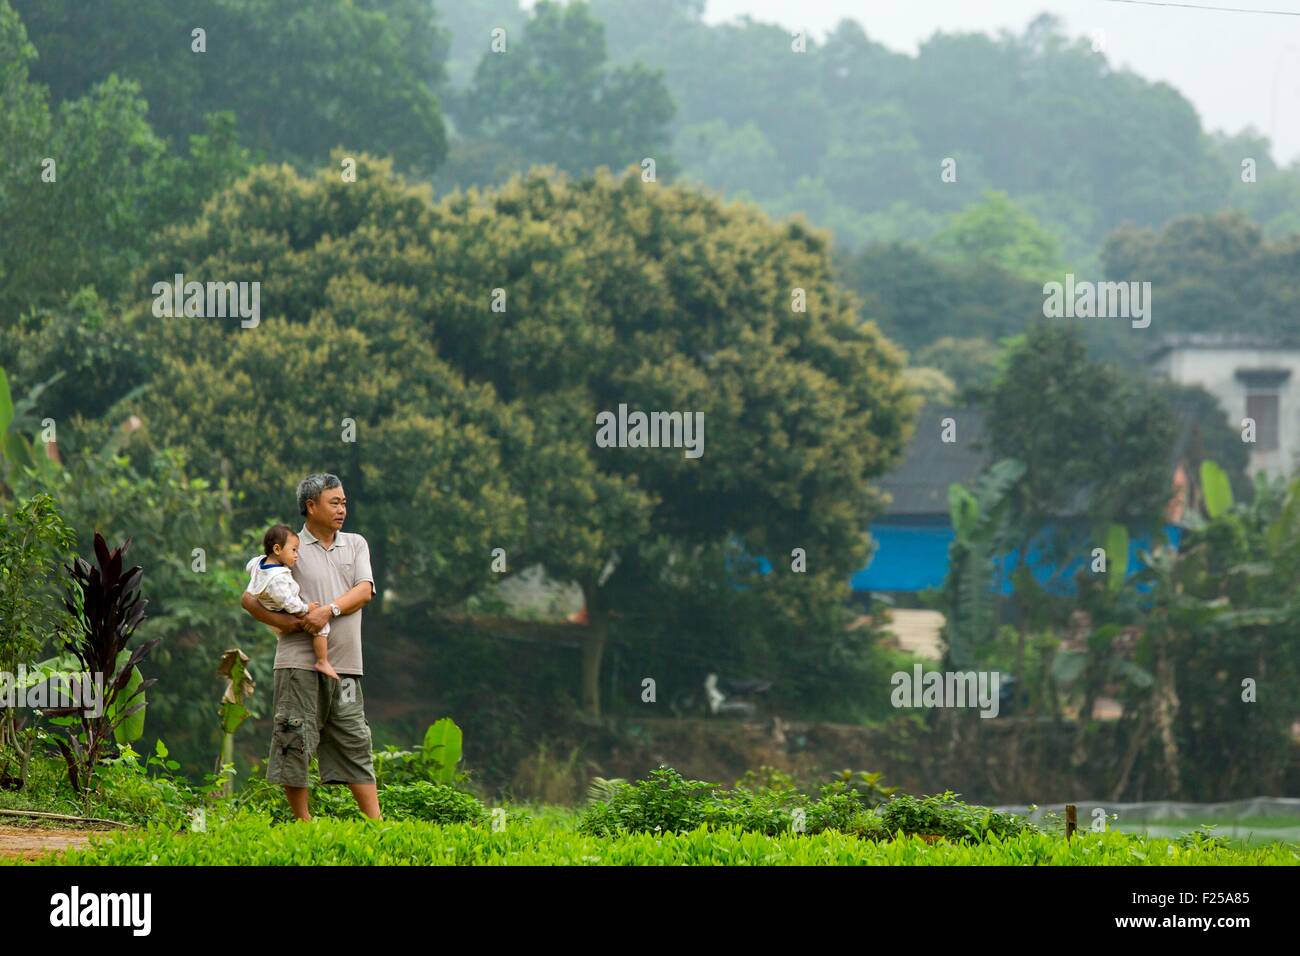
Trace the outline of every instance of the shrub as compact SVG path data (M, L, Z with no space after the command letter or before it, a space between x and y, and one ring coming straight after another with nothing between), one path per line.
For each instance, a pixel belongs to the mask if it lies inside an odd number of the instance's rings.
M619 832L688 832L705 824L710 812L710 798L715 785L706 782L685 780L675 769L662 766L650 773L649 779L615 786L609 799L594 803L585 811L579 824L579 832L594 835L607 836Z
M203 792L191 787L185 779L173 775L180 765L170 759L163 741L157 740L154 753L142 765L140 755L129 745L120 745L118 756L103 760L95 779L99 812L110 812L114 817L137 823L155 823L178 830L186 825L191 811L203 803Z
M960 802L954 792L946 791L940 794L922 797L906 795L893 797L878 810L880 822L888 834L938 834L953 840L966 841L981 841L993 835L1003 838L1029 832L1039 832L1038 828L1019 817L991 809L971 806Z
M823 787L821 791L822 795L851 793L856 795L860 804L866 807L877 807L885 803L899 788L892 786L883 786L880 782L882 776L881 772L853 771L846 769L834 775L831 782Z
M418 820L442 824L462 823L479 824L486 822L488 814L484 805L472 796L457 790L452 786L424 781L417 781L412 783L390 786L379 791L380 808L386 820Z
M808 807L806 819L806 832L814 834L832 830L868 839L887 839L889 835L878 815L871 809L863 806L861 797L853 793L831 793Z
M762 790L756 792L742 789L717 794L706 806L705 823L712 828L729 825L738 827L746 831L774 835L793 830L793 809L807 805L807 797L793 790Z
M397 785L406 784L429 779L429 770L420 751L400 749L389 744L383 751L373 751L373 762L377 783L380 788Z
M649 833L688 832L702 826L712 830L730 827L771 836L793 831L796 809L804 810L804 832L812 835L832 829L872 839L886 834L882 824L865 802L869 799L853 787L834 788L817 802L797 790L789 776L768 766L744 775L734 790L721 790L706 782L685 780L672 768L660 767L645 780L630 784L622 781L607 781L580 818L578 829L581 833L607 837L622 833Z

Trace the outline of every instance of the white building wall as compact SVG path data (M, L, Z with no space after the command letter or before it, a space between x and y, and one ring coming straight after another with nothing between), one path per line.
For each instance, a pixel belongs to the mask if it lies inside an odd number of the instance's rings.
M1247 410L1248 384L1237 377L1238 370L1288 369L1291 375L1277 387L1279 423L1278 449L1269 453L1251 448L1250 472L1264 471L1270 474L1292 474L1296 469L1297 456L1300 452L1300 350L1289 349L1207 348L1176 348L1162 354L1152 365L1153 371L1181 384L1198 385L1215 396L1226 411L1230 425L1240 433Z

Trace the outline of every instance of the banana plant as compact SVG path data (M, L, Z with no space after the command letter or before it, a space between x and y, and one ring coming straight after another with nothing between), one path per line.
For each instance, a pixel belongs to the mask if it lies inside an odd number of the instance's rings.
M12 488L20 475L31 469L42 479L47 479L59 472L59 464L46 454L37 453L34 441L27 436L38 424L32 413L42 392L61 378L64 373L58 373L49 380L34 387L22 399L14 400L5 370L0 368L0 484Z
M251 712L244 704L244 700L252 696L256 686L248 670L249 657L238 648L232 648L223 653L217 674L228 679L218 710L223 738L217 771L220 775L227 766L233 765L234 755L234 735L239 726L249 717ZM227 775L222 784L223 796L233 796L233 777Z
M431 768L428 775L432 782L454 785L456 781L456 768L462 756L462 731L450 718L442 718L428 728L423 743L423 757L426 764Z
M948 578L945 582L946 612L945 634L950 662L955 668L973 665L977 645L992 633L995 619L994 576L994 558L1000 548L1010 493L1025 472L1025 465L1017 459L1004 459L994 464L978 477L970 490L957 483L949 487L950 516L955 538L950 546Z

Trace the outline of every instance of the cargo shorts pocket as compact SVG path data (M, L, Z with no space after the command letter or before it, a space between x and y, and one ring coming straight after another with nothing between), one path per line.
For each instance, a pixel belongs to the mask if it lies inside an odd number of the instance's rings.
M275 729L273 733L273 745L278 755L283 757L300 756L306 753L306 745L305 722L303 717L278 714L275 717Z

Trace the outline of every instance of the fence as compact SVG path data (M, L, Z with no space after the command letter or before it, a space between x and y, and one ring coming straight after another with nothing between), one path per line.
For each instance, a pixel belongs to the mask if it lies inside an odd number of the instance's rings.
M1216 803L1198 803L1163 801L1129 803L1077 801L1079 830L1095 829L1103 816L1107 828L1157 837L1175 837L1204 824L1215 825L1214 835L1251 843L1272 842L1300 843L1300 798L1256 798ZM1048 812L1064 817L1064 803L1031 808L1023 805L1003 806L995 808L1024 816L1034 822L1041 822Z

